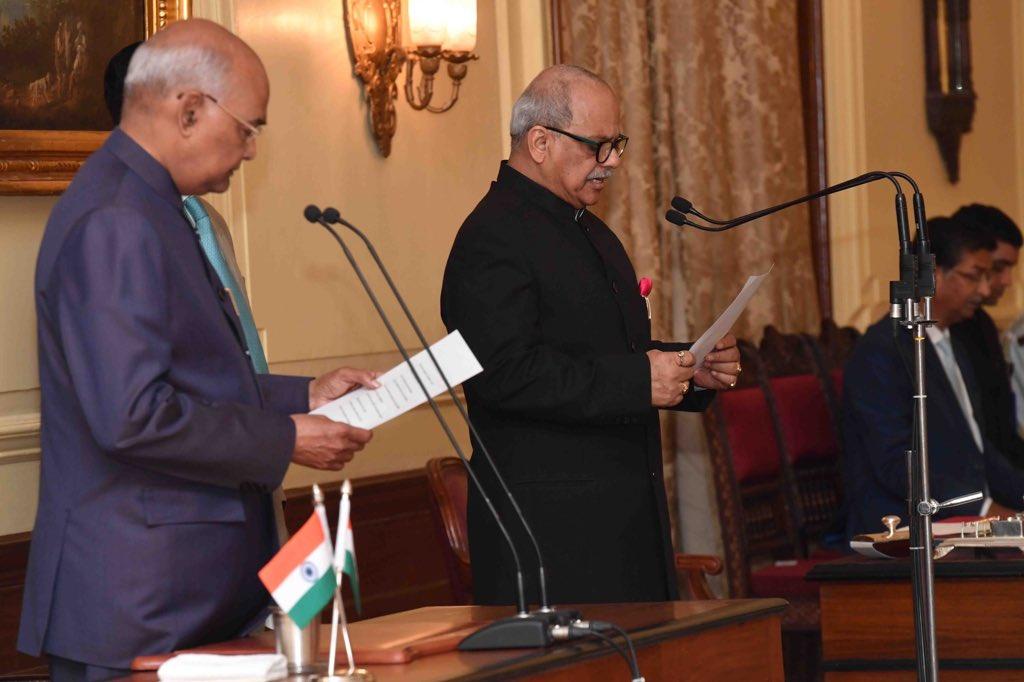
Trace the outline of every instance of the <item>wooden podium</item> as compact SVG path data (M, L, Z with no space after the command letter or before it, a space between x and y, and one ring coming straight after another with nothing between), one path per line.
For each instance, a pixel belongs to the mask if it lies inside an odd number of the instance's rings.
M461 652L454 649L463 636L493 619L513 614L510 607L443 606L428 607L353 623L350 627L357 665L371 671L378 681L429 682L448 680L497 680L520 679L555 681L586 680L629 680L629 669L624 660L606 645L588 638L537 650L508 650L481 652ZM776 599L722 600L636 604L583 605L578 607L588 619L611 621L628 630L636 646L640 669L649 681L682 679L731 682L739 680L784 681L779 623L787 602ZM273 633L195 650L210 653L252 653L273 651ZM132 667L153 669L169 656L139 658ZM136 682L156 680L156 672L137 672L127 679ZM329 644L329 625L323 625L320 649L325 653ZM339 646L340 660L344 663L344 649Z
M817 565L808 575L808 579L820 581L822 661L826 682L891 682L916 679L914 625L909 560L877 560L856 556ZM981 680L1007 682L1014 680L1024 681L1024 558L1018 550L1001 551L996 555L981 557L962 549L935 563L935 611L940 674L943 681Z

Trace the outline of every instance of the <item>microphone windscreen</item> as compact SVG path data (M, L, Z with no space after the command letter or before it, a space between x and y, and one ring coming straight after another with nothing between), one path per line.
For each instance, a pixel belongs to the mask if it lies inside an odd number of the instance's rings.
M338 223L340 219L340 215L336 208L331 207L327 207L323 212L323 217L326 222L333 224Z
M686 223L686 216L678 211L669 209L666 213L665 217L668 221L679 226L684 226Z
M309 222L314 223L318 222L322 215L320 209L316 206L311 204L307 206L304 210L304 216Z
M671 202L672 207L681 213L685 214L690 212L693 206L693 203L684 198L676 195Z

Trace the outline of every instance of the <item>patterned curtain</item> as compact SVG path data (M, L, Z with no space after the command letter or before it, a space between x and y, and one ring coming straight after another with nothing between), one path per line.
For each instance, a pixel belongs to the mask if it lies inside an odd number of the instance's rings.
M807 181L797 24L797 0L619 0L564 0L552 3L558 62L583 65L604 77L620 96L624 131L631 138L624 162L596 210L621 237L640 275L652 278L655 338L694 338L702 332L737 293L748 275L763 272L774 262L774 271L734 330L739 337L756 340L767 323L786 331L816 331L818 323L808 210L797 208L722 235L677 229L662 218L674 194L685 196L707 215L726 218L806 193ZM663 419L667 454L678 450L682 520L675 519L686 551L714 551L720 548L711 478L699 418ZM666 479L670 493L675 491L675 456L666 456Z

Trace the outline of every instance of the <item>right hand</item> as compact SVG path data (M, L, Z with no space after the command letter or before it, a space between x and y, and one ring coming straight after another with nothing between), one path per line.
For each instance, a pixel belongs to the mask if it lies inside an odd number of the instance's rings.
M316 469L338 471L353 458L354 454L363 448L372 438L372 431L333 421L323 415L293 414L291 416L296 428L295 448L292 454L292 462Z
M688 390L696 369L694 356L688 351L683 351L682 356L676 352L666 352L655 350L647 351L651 372L651 406L662 408L673 407L681 401Z

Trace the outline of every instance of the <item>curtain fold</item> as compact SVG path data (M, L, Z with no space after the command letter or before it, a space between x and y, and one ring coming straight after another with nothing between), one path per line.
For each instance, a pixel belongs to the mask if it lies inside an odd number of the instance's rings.
M639 274L653 280L653 332L656 338L696 338L739 291L747 276L776 267L734 330L738 337L756 340L767 323L787 331L815 331L819 325L808 210L798 207L722 235L677 229L662 218L673 196L683 195L711 217L733 217L807 192L807 179L796 0L622 0L614 4L597 0L554 0L553 12L560 62L581 65L601 75L618 92L624 132L631 137L626 158L595 210L621 238ZM675 493L675 457L687 474L679 481L684 513L679 535L687 551L711 551L718 524L700 420L684 416L663 418L667 486Z

